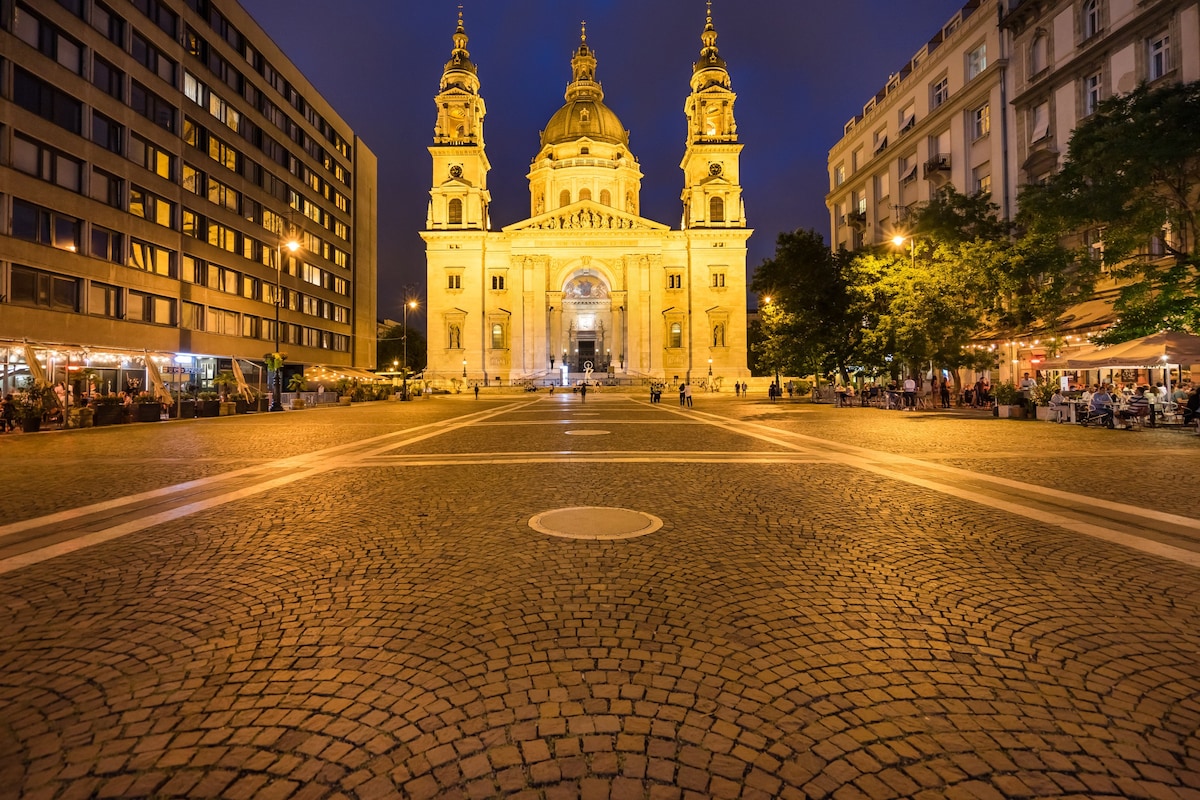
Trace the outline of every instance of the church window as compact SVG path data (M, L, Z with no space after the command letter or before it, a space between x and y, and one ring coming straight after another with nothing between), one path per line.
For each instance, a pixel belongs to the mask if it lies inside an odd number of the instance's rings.
M601 190L600 197L600 203L606 206L611 206L611 196L609 190Z
M589 189L585 188L580 190L579 196L579 200L583 201L586 200L591 201L591 193Z
M671 324L668 345L671 348L678 348L682 347L682 328L681 323L676 322Z
M500 323L496 323L492 325L491 332L491 337L492 341L491 345L492 349L500 350L505 348L504 331L504 326Z
M1098 0L1089 0L1084 4L1082 25L1083 31L1083 38L1087 40L1098 34L1100 30L1100 13Z
M585 108L580 110L580 122L585 124L590 121L590 115L589 111Z
M448 206L448 224L461 224L463 220L462 218L463 206L461 199L456 198L450 200Z
M726 276L724 272L715 272L712 276L712 284L713 288L725 288Z
M505 290L505 277L502 275L493 275L491 278L491 288L494 290Z
M448 328L448 349L461 349L461 328L457 325L450 325Z
M724 208L724 200L720 197L711 197L709 204L709 212L710 222L721 222L725 221Z
M716 324L713 329L713 347L725 347L725 324Z
M585 146L583 146L580 150L580 155L589 155L590 151L589 147Z
M448 277L448 281L447 288L453 290L461 289L461 274L450 274Z
M668 289L682 289L682 273L668 273Z
M565 189L560 192L560 207L564 207L570 205L571 201L570 196L570 191Z

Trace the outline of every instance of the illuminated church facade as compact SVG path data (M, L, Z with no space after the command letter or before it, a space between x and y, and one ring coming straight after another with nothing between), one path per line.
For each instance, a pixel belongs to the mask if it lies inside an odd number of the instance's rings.
M546 124L528 173L530 196L529 217L497 231L491 230L484 122L486 111L476 67L470 60L461 11L436 101L430 201L425 231L428 285L428 365L424 377L435 386L467 381L494 384L573 382L585 378L632 383L648 380L731 383L747 378L746 243L752 232L746 225L740 177L740 152L730 74L716 47L717 36L710 9L685 103L686 144L682 162L682 223L678 230L638 214L642 173L620 120L606 104L596 73L597 60L584 32L570 63L572 74L563 105Z

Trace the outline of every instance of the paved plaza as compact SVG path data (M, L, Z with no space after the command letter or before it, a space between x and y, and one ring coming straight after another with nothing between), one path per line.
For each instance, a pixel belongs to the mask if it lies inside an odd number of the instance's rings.
M0 437L0 797L43 798L655 798L1200 798L1200 437L1172 430L1119 431L994 418L975 412L899 412L697 394L693 409L623 394L488 394L212 419Z

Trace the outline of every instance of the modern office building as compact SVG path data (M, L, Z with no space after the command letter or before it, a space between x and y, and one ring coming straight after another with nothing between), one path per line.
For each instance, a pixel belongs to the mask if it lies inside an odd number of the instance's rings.
M0 7L0 362L7 383L22 372L27 342L56 382L67 377L66 364L99 370L103 389L137 379L147 357L171 366L175 382L205 386L236 357L252 384L267 352L284 351L293 370L304 364L366 369L374 367L376 308L376 157L235 0L1 0Z
M717 33L710 14L701 35L701 50L688 87L681 86L683 147L682 222L678 230L638 214L642 172L631 148L630 134L607 103L597 75L597 58L585 31L570 63L571 77L562 106L546 123L529 170L530 216L499 231L491 231L483 121L486 113L478 70L470 59L461 15L437 96L429 211L425 232L428 276L428 379L436 383L605 380L731 381L748 377L746 330L746 243L752 231L747 228L740 181L740 154L730 73L716 46Z

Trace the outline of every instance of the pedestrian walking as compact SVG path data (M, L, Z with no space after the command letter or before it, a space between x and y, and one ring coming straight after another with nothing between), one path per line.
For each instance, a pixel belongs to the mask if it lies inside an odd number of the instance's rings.
M686 406L690 408L693 406L693 397L692 388L691 384L685 384L685 393Z
M736 381L734 386L735 390L735 396L740 397L741 391L741 386L740 382Z
M587 383L585 380L580 387L581 402L585 402L587 393Z
M480 392L480 388L478 384L477 383L474 387L474 395L476 400L478 400Z

